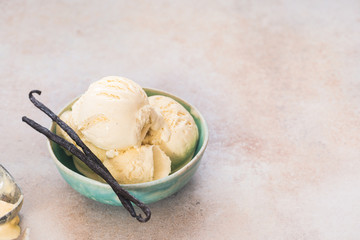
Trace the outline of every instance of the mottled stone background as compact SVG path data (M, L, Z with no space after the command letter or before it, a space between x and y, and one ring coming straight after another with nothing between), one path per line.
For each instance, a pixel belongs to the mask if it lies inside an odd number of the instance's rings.
M280 0L208 1L39 1L0 0L0 161L16 178L25 195L21 218L21 226L31 228L31 240L143 239L359 239L360 207L360 1L313 0L291 1ZM195 105L207 119L210 132L210 141L199 170L189 184L175 195L151 205L153 216L150 222L142 225L132 219L123 209L98 203L81 196L66 184L57 171L47 151L45 138L21 122L21 116L26 115L48 126L51 121L28 101L27 95L30 89L42 89L41 100L57 111L73 98L84 92L90 83L106 75L124 75L145 87L158 88L182 97Z

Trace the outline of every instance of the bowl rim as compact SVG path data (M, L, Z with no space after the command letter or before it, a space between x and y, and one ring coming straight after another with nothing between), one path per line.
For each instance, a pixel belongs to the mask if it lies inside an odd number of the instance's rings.
M190 114L193 114L193 111L195 111L197 116L200 120L204 134L204 140L202 145L198 152L193 156L191 160L182 167L172 174L160 179L142 183L130 184L119 184L126 189L139 189L151 187L171 180L175 178L180 175L184 174L190 167L200 160L202 155L205 151L208 144L209 137L208 130L208 126L205 119L199 110L191 104L183 99L171 94L164 91L152 88L142 88L146 91L152 91L158 94L172 98L181 104L182 102L189 106L192 111ZM51 146L51 141L47 138L47 147L50 154L57 167L62 169L63 171L72 176L90 184L91 185L96 185L99 187L106 189L111 189L110 185L94 180L74 171L63 165L55 155ZM71 104L81 96L78 96L69 102L59 111L57 111L57 115L61 113ZM49 129L51 129L55 123L52 122Z

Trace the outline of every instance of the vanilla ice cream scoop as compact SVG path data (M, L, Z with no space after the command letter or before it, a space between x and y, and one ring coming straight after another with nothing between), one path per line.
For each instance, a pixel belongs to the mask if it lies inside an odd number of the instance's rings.
M132 148L124 152L120 153L114 158L105 160L104 163L105 166L119 183L125 184L129 184L147 182L159 179L168 175L169 175L171 168L171 162L168 156L166 156L158 146L150 145L144 145L139 148Z
M168 176L171 170L171 160L158 146L152 145L142 145L141 147L131 148L124 151L117 152L113 158L106 158L103 163L104 165L118 182L122 184L130 184L147 182L159 179ZM102 181L103 180L78 159L74 156L74 161L75 165L80 172L86 176L95 180Z
M148 98L151 106L159 113L160 113L165 123L164 125L156 130L152 128L150 129L143 142L145 144L155 144L160 146L167 156L169 156L172 162L172 166L175 168L180 164L192 158L195 150L199 135L197 127L190 113L180 104L171 98L159 95L155 95Z
M138 84L126 78L114 76L109 76L91 84L87 90L72 107L72 115L74 123L78 131L82 133L85 139L97 147L106 150L111 150L115 149L122 150L135 146L140 146L143 139L150 126L150 119L151 109L145 92Z

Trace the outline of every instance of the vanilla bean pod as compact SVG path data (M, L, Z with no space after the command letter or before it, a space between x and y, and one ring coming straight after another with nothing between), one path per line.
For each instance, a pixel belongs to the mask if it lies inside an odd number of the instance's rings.
M151 216L151 211L147 206L131 195L125 190L121 187L113 177L108 170L102 163L91 151L82 141L73 129L72 129L47 107L36 99L33 95L33 93L41 94L41 91L37 90L34 90L29 93L29 98L34 105L46 114L62 128L76 143L76 144L82 148L84 152L81 152L77 147L63 139L30 119L23 117L23 121L24 121L36 130L40 132L46 136L51 140L57 143L74 154L87 165L96 173L102 177L112 188L125 208L128 210L131 215L141 222L145 222L149 220ZM132 202L137 206L145 213L146 217L144 219L141 214L137 215L131 203ZM81 159L78 155L82 155ZM76 149L74 151L74 146Z
M32 103L39 109L47 115L63 129L75 142L78 146L82 148L85 154L90 156L93 160L99 163L101 163L101 162L91 151L82 141L75 131L71 128L54 113L48 108L34 97L33 94L34 93L41 95L41 91L39 90L31 90L29 94L29 98Z
M41 133L51 140L63 147L67 150L73 154L86 164L89 168L99 175L102 176L104 175L104 170L96 163L95 163L90 159L81 151L74 145L57 135L51 132L51 131L32 120L26 117L23 117L22 120L30 126L37 131ZM119 199L125 208L130 212L131 216L136 217L136 214L129 200L124 199L120 194ZM109 184L112 188L113 188L113 184Z
M41 94L41 91L37 90L32 90L29 94L29 99L33 104L47 115L54 121L74 140L78 146L82 148L85 154L100 165L108 174L112 177L110 173L106 167L102 163L92 152L82 141L73 129L72 129L64 122L54 113L42 103L36 99L33 95L33 93ZM117 195L121 194L126 199L131 201L137 206L146 214L146 218L144 220L141 215L135 216L131 215L136 218L140 221L149 221L151 214L150 209L144 204L135 198L126 191L119 186L114 190ZM131 202L128 207L132 207ZM118 184L115 179L115 183L112 184ZM126 207L128 206L123 206Z

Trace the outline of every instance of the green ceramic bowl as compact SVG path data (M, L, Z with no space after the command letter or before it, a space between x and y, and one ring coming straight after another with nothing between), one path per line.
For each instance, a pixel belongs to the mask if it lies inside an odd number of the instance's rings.
M183 100L179 98L159 90L144 88L148 96L157 95L164 95L172 98L184 106L192 115L197 125L199 132L199 141L193 158L168 176L164 178L150 182L135 184L122 184L121 186L128 191L135 197L146 204L158 201L171 195L181 189L191 178L198 168L208 142L208 129L205 120L198 110ZM62 148L55 143L48 141L48 147L49 151L55 163L58 170L62 176L71 187L81 194L91 199L104 203L114 205L121 205L120 201L109 185L89 178L81 174L75 167L71 157L67 156ZM72 104L77 100L75 99L60 111L59 115L65 111L70 109ZM52 124L51 131L55 133L55 124Z

